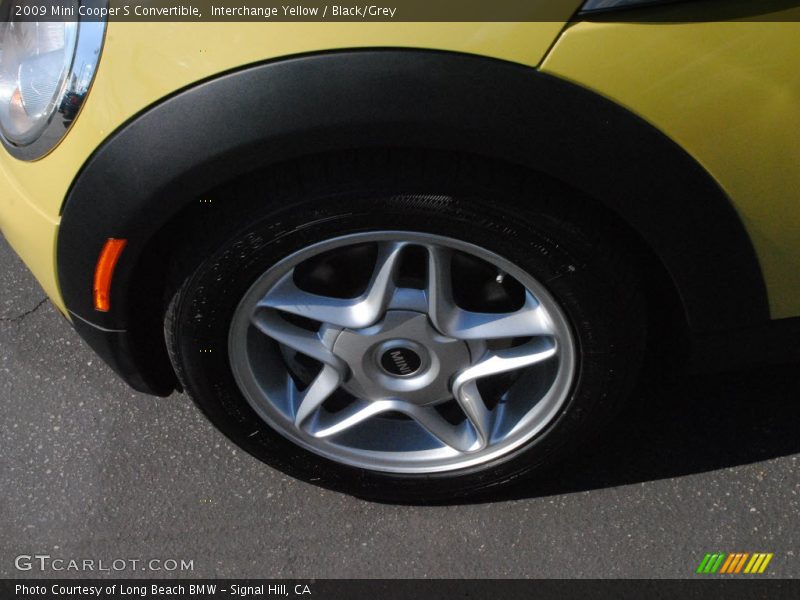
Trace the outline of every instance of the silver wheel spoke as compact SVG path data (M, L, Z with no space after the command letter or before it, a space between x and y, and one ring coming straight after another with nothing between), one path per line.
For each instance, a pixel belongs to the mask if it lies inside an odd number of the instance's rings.
M452 251L448 248L443 248L439 246L429 246L427 250L428 254L428 273L426 289L428 296L428 312L432 322L437 329L443 333L448 326L454 312L458 310L453 299L452 288L452 273L451 269Z
M459 383L476 380L481 378L504 373L524 368L548 360L557 354L557 346L549 340L533 340L523 345L502 350L490 351L474 365L463 371L455 380L453 386L455 391Z
M320 439L334 437L376 415L396 409L396 403L391 401L378 401L374 402L360 401L355 401L348 407L332 415L319 416L315 419L308 420L306 431L313 436Z
M384 313L390 302L395 289L394 281L404 243L384 243L379 245L376 264L366 290L360 297L353 299L344 299L318 295L299 289L294 281L294 269L283 276L279 281L259 302L259 306L271 308L344 328L359 329L367 327L377 322Z
M405 414L412 418L421 426L446 446L463 453L476 448L476 440L475 436L471 435L468 429L462 426L457 426L450 423L433 408L417 407L413 407L413 409L405 411Z
M258 330L280 343L298 352L315 359L322 363L344 369L343 364L323 343L319 333L309 331L289 323L274 312L269 310L258 310L250 319Z
M478 446L476 450L484 448L489 444L493 422L493 415L487 408L479 391L475 380L470 380L454 385L454 395L459 405L467 417L475 432L478 439Z
M293 381L289 382L293 396L293 404L296 408L294 421L296 426L300 427L324 402L341 384L342 376L340 371L330 365L325 365L317 376L307 389L298 393Z
M317 438L329 438L340 434L374 417L393 411L401 413L411 418L440 441L444 445L460 452L465 452L477 449L475 436L471 435L469 430L462 426L453 425L443 418L435 409L411 405L403 402L388 400L373 402L356 401L348 407L332 415L326 415L309 424L307 431Z
M457 306L453 296L451 264L452 252L440 247L429 247L428 276L427 288L429 303L429 313L432 321L439 331L453 338L467 340L555 335L554 328L546 312L530 292L526 290L524 304L519 310L508 313L483 313L464 310Z
M475 430L480 442L479 450L489 444L494 423L494 414L488 410L476 383L479 379L520 369L542 362L556 355L556 345L546 342L535 340L521 346L504 350L488 352L480 361L457 376L453 383L453 395Z

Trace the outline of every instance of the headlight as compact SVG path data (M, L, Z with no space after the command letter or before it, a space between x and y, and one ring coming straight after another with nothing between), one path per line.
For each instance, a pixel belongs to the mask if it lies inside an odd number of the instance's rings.
M0 35L0 127L6 140L20 146L28 145L39 138L55 110L65 84L77 41L75 23L34 22L2 23L4 30Z
M30 160L38 158L50 151L62 138L78 113L93 78L101 48L105 29L105 22L50 22L30 20L15 21L13 16L0 14L0 120L0 137L5 147L18 158ZM77 0L74 4L76 13L78 4ZM8 8L13 3L5 3Z

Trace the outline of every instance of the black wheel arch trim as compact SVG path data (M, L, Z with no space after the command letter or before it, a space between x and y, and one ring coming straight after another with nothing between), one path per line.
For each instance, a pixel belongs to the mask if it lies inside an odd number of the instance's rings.
M713 178L678 145L632 112L586 89L528 67L485 57L433 51L380 49L335 52L300 56L248 67L201 82L151 106L111 134L82 167L65 200L57 244L57 265L60 288L68 310L86 326L119 331L81 335L137 389L165 393L173 383L162 363L166 355L132 347L129 334L138 318L130 293L139 254L162 225L207 190L268 165L311 154L367 147L394 147L445 150L481 155L535 169L563 182L606 205L637 231L663 263L678 292L692 332L712 332L759 326L770 322L767 292L752 242L729 199ZM102 245L109 236L129 239L113 280L111 312L95 312L91 302L94 267ZM108 352L109 343L118 348L123 338L127 364L119 369L120 351Z

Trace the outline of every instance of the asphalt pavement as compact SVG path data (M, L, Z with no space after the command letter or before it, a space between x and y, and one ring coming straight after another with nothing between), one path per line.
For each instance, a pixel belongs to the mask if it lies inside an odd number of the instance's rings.
M431 507L413 507L371 503L293 480L239 450L210 425L185 395L156 398L132 392L92 353L50 303L3 238L0 242L0 577L91 577L109 573L69 570L69 560L128 561L116 576L359 578L430 577L597 577L690 578L706 552L774 552L764 577L800 577L800 376L796 366L680 378L669 383L643 382L626 413L600 443L556 471L547 484L526 485L479 503ZM191 561L191 570L165 571L172 561ZM141 569L152 559L158 571Z

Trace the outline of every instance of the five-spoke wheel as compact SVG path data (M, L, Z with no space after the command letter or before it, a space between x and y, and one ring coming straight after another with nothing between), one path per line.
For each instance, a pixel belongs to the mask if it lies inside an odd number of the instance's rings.
M313 245L282 260L256 281L236 310L230 331L229 348L232 370L250 405L269 425L289 439L325 457L362 468L409 473L424 473L457 469L487 461L528 441L554 418L567 397L575 370L574 347L567 319L549 293L532 277L489 250L442 236L388 231L342 236Z

